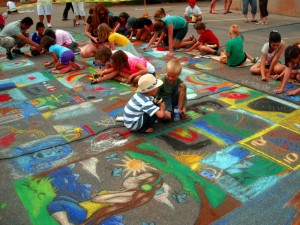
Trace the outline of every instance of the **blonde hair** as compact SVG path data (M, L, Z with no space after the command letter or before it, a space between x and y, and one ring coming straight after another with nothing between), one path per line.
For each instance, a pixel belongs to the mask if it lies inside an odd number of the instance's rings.
M179 60L177 59L171 59L167 64L167 65L166 69L167 73L171 72L178 75L179 76L182 70L182 66Z
M97 29L98 33L99 42L105 42L108 38L109 36L112 32L111 28L105 23L101 23L98 27Z
M164 9L162 8L161 8L157 10L154 15L154 19L156 20L160 19L167 16L166 15L166 14Z
M240 34L239 29L240 31L240 27L238 25L235 24L231 25L230 30L230 31L234 36L238 36Z

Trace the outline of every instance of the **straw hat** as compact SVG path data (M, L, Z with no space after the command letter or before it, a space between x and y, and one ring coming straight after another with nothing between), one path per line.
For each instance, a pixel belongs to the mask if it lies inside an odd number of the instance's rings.
M157 79L151 74L145 74L140 78L138 82L138 86L137 91L142 93L146 93L151 91L157 88L163 84L163 81L159 79Z

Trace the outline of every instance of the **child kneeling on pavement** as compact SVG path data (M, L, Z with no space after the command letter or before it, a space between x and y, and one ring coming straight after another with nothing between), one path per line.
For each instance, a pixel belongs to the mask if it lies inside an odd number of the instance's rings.
M163 84L162 80L156 78L151 74L145 74L139 79L138 84L137 93L131 98L127 104L124 109L124 124L128 129L148 133L153 132L152 124L158 119L163 119L165 115L165 104L162 102L154 104L154 96L156 96L159 87Z

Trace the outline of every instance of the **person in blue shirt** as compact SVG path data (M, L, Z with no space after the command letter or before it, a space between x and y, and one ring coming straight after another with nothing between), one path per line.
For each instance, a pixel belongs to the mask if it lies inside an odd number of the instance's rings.
M60 71L61 74L66 73L72 69L73 68L77 70L81 69L79 65L75 63L75 56L73 52L73 51L66 47L56 44L56 40L46 35L41 39L41 46L46 50L52 55L53 59L51 62L47 62L46 61L45 66L49 66L53 64L55 64L55 68Z
M34 33L33 34L31 38L32 41L40 45L41 40L44 35L45 30L45 26L44 26L43 22L37 22L36 27L36 32ZM41 55L40 54L40 53L35 46L31 46L30 49L32 57L33 56Z

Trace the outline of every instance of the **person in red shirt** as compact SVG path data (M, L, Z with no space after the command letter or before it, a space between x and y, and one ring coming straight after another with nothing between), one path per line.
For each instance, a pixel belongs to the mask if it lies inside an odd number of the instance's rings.
M198 41L192 36L192 37L187 38L181 43L181 47L184 47L192 44L193 45L189 48L184 50L186 52L192 51L194 49L199 49L199 51L204 52L208 54L220 55L219 46L219 40L211 30L206 28L205 24L202 22L196 22L198 23L194 24L194 29L196 29L197 33L200 34Z
M0 11L0 31L2 31L2 29L3 29L5 25L5 21L6 17L4 16L2 11Z

